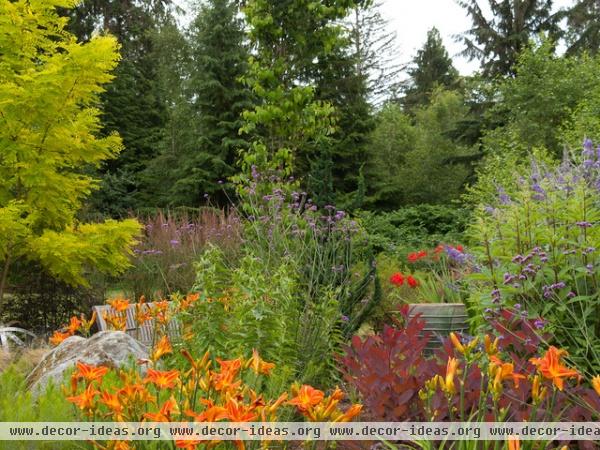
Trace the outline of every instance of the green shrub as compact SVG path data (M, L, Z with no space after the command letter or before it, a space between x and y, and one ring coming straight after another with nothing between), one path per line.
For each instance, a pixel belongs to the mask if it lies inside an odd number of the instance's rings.
M579 367L593 372L600 370L600 293L598 287L598 273L600 242L600 207L598 192L600 185L600 164L597 153L589 140L578 163L566 160L554 167L532 161L528 177L516 177L512 186L499 196L494 203L480 208L468 233L478 245L472 248L481 264L481 272L472 276L472 293L469 301L471 309L477 309L480 325L487 309L500 305L509 306L534 317L541 317L538 325L553 334L557 345L568 350Z
M408 207L385 213L379 213L363 211L357 213L360 223L367 233L369 241L376 251L384 251L401 256L418 248L433 247L441 242L463 242L463 233L471 216L468 210L452 206L423 204L418 206Z
M274 362L293 378L312 384L325 385L337 373L333 357L343 339L351 335L368 317L380 298L374 265L357 259L356 242L362 239L360 230L344 213L328 205L320 211L306 196L293 192L288 195L276 187L273 193L260 198L248 194L244 209L248 212L240 258L236 261L228 260L221 249L210 247L197 263L197 280L195 288L204 295L190 315L196 332L195 343L199 350L211 349L217 356L243 354L255 348L267 359Z
M11 365L4 371L0 373L0 422L70 422L76 420L73 406L67 402L60 388L50 383L46 390L34 399L25 384L25 375L18 365ZM0 441L0 449L70 449L81 448L81 443L75 441L67 442L51 441L53 442L33 441L22 442L18 441Z

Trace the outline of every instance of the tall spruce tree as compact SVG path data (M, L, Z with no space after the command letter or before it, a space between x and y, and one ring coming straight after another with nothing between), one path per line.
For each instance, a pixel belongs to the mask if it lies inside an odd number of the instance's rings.
M567 18L567 34L566 38L568 45L567 54L574 54L584 52L595 54L600 50L600 1L596 0L577 0L573 6L563 13Z
M102 101L104 133L118 132L123 139L124 149L118 158L106 163L100 170L102 177L101 189L92 197L93 207L102 213L114 216L124 214L127 209L141 206L147 188L144 184L143 173L149 163L158 153L159 145L166 120L165 100L160 95L158 68L155 56L153 38L157 29L170 14L168 0L85 0L70 13L70 29L82 41L88 40L96 31L108 31L117 38L121 46L121 61L115 72L115 80L101 96Z
M463 54L473 60L480 60L484 76L491 78L498 76L514 75L516 62L520 53L528 44L530 39L543 31L553 38L558 38L560 31L558 24L562 14L556 14L552 12L553 0L486 0L491 13L491 17L486 16L478 0L459 0L458 4L464 8L472 20L472 27L461 35L461 39L466 47Z
M354 58L356 66L355 71L357 76L364 78L370 102L379 107L387 99L397 94L400 84L400 74L404 67L399 62L399 56L396 33L390 30L388 21L384 18L381 12L382 1L367 0L360 3L351 10L346 22L350 44L349 50Z
M361 177L360 172L368 157L366 146L369 134L374 129L374 121L372 115L372 107L369 101L368 74L358 70L357 55L351 51L350 41L346 40L344 45L340 45L337 50L323 57L315 68L315 78L316 84L315 97L332 105L335 110L334 115L336 122L335 131L315 149L315 155L309 168L308 178L309 182L308 187L315 199L322 204L333 203L342 208L357 206ZM331 193L323 189L332 186ZM329 172L322 171L329 167Z
M427 39L422 49L418 51L412 62L412 66L407 70L410 77L409 84L405 91L405 95L401 101L406 111L413 112L418 108L428 105L432 94L437 87L451 88L455 86L458 78L458 72L453 65L452 60L449 56L438 30L435 27L427 32Z
M189 80L192 113L195 121L193 141L180 155L174 184L171 190L171 203L198 206L206 193L217 202L225 202L222 183L234 174L237 152L247 146L247 141L238 133L242 123L241 112L252 107L251 90L240 80L247 74L249 57L243 25L236 2L232 0L208 0L200 6L197 16L190 29L191 61Z

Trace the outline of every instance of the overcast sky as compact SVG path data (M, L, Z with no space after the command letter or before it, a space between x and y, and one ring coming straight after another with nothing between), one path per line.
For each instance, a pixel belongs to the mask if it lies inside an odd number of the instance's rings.
M403 63L409 62L425 42L428 30L435 26L439 30L445 45L454 61L455 67L463 74L467 75L478 69L477 61L470 62L458 55L463 49L462 45L454 40L454 35L461 33L468 29L471 23L463 8L457 5L456 0L379 0L382 4L382 14L389 22L389 29L397 34L398 52ZM180 20L185 27L192 19L190 3L195 3L195 0L173 0L175 4L183 8L188 13ZM575 0L554 0L554 8L558 9L573 4ZM479 0L479 4L486 10L487 0Z
M410 61L417 51L425 43L427 31L433 27L437 27L450 54L453 58L455 66L463 74L469 74L478 68L477 62L470 62L456 55L464 49L461 45L455 42L453 36L466 30L470 27L470 21L466 15L464 9L457 5L456 0L382 0L382 11L384 16L389 22L390 29L397 33L399 52L404 63ZM574 0L555 0L554 4L556 9L573 4ZM481 5L487 4L487 1L480 1Z

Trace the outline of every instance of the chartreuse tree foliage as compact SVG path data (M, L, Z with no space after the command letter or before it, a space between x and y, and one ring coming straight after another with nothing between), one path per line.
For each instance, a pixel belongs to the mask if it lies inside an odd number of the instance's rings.
M112 79L110 71L114 69L119 58L117 40L108 36L96 36L83 45L65 30L66 20L57 14L56 7L72 8L77 2L73 0L58 0L18 1L0 0L0 140L0 262L2 273L0 292L1 300L11 263L20 258L39 261L51 274L71 284L86 284L85 275L87 268L92 267L104 272L117 272L128 266L128 252L139 230L139 224L133 220L98 223L80 223L76 216L83 200L94 188L95 180L85 175L85 170L117 155L121 147L120 137L114 134L98 139L100 111L95 107L103 85Z

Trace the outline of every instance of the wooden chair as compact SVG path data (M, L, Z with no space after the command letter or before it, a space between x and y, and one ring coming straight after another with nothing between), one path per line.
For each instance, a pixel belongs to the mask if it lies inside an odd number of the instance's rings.
M104 305L94 306L92 311L96 313L96 321L99 331L107 331L109 328L104 316L111 313L121 317L125 314L126 324L125 332L133 337L145 346L150 347L154 344L155 334L155 326L154 319L149 320L139 325L136 320L137 306L146 310L150 309L155 303L145 303L141 305L131 304L126 311L121 312L117 312L109 305ZM181 338L181 331L179 322L173 318L168 325L168 332L169 338L173 341L179 341Z

